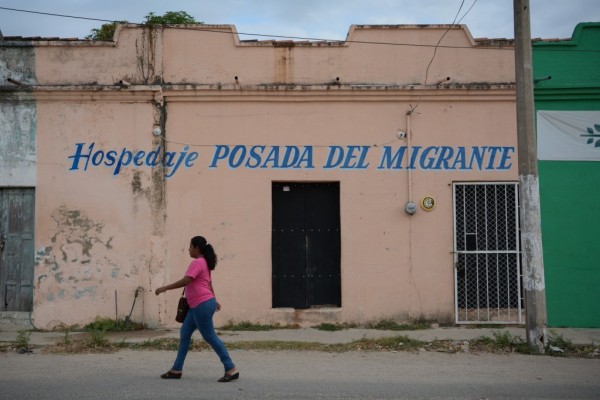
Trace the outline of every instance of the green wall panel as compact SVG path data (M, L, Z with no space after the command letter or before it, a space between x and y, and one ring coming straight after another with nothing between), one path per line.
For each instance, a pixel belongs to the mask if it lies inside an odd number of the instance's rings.
M540 161L539 166L542 227L548 320L548 326L600 327L600 162L590 162Z
M549 327L600 327L600 161L539 161L540 202L548 323ZM575 29L571 40L556 42L536 42L533 46L533 79L549 76L553 79L536 82L534 90L536 110L582 111L587 110L600 110L600 23L580 23Z

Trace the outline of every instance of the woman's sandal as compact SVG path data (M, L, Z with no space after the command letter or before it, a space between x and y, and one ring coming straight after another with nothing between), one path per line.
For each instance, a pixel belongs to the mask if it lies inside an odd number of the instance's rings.
M163 379L180 379L182 376L182 372L176 373L170 370L169 371L165 373L160 376Z
M230 382L239 378L239 372L236 371L235 373L231 374L225 373L223 377L218 379L218 382Z

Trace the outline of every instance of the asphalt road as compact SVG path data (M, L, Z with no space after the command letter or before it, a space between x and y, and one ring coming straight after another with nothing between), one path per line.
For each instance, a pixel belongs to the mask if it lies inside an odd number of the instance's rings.
M0 399L78 399L340 399L600 399L600 359L571 359L542 356L475 354L364 352L352 352L336 354L319 352L234 351L230 352L241 373L241 380L226 384L216 382L222 371L214 352L189 352L183 378L179 380L160 380L159 375L169 369L176 353L164 351L120 351L112 354L74 355L56 355L40 354L37 349L35 354L23 355L12 353L0 353Z

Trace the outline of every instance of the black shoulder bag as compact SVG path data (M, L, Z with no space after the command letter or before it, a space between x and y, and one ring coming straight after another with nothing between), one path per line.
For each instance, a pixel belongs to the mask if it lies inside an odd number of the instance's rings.
M185 287L184 289L178 303L176 316L175 320L180 323L183 323L187 314L189 309L189 305L185 296Z

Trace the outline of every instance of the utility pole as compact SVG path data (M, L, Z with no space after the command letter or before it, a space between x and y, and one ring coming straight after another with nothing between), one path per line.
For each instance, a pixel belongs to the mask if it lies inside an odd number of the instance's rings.
M534 124L534 112L531 38L530 27L530 13L529 0L514 0L515 61L517 106L518 157L519 163L521 244L523 277L525 296L527 343L533 352L543 353L547 344L547 322L544 273L542 246L540 207L536 135Z

